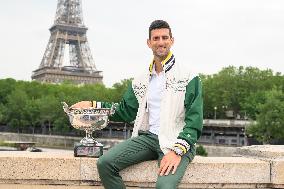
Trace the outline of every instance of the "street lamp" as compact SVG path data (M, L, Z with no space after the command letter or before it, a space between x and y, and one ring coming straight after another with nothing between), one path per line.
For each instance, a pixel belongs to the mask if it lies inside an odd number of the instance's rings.
M226 118L227 117L226 113L227 109L227 107L228 106L224 105L222 107L222 114L223 118Z
M214 119L216 119L216 113L217 107L215 105L214 110Z
M228 106L224 105L221 107L225 110L228 108L226 107Z

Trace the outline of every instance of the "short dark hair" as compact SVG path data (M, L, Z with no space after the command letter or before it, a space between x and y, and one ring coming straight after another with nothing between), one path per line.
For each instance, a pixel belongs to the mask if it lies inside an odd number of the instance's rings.
M149 39L151 39L151 32L152 30L165 28L169 29L169 33L171 38L172 38L172 34L171 29L169 25L166 21L160 20L156 20L152 22L149 28Z

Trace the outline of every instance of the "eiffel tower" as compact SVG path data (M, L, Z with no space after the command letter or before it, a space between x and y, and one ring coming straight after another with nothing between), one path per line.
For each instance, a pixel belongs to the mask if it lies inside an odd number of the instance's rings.
M102 75L102 71L97 70L93 60L86 35L87 27L83 24L82 7L81 0L58 0L56 14L53 26L49 29L51 34L50 38L39 68L33 72L32 77L33 80L37 80L41 82L54 83L61 83L64 81L69 81L76 84L102 83L103 76Z

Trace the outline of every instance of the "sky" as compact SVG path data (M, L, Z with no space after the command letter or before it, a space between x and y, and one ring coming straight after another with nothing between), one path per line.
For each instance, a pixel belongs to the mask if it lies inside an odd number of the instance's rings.
M156 0L82 0L82 4L84 24L88 27L87 36L91 50L97 69L103 71L103 81L106 86L110 87L115 83L127 78L133 77L147 69L153 57L151 50L147 47L146 42L148 35L148 27L153 20L160 19L166 20L171 26L175 42L172 51L175 55L177 61L192 72L207 74L217 73L223 68L231 65L236 67L243 66L250 66L257 67L263 70L269 68L276 72L284 73L284 0L278 0ZM0 79L9 78L30 81L32 72L39 67L50 36L49 28L53 25L58 0L0 0Z

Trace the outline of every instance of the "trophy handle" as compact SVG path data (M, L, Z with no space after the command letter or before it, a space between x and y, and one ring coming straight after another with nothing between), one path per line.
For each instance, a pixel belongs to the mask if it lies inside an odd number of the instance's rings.
M68 114L70 113L70 110L68 104L65 102L60 102L62 103L64 112Z

